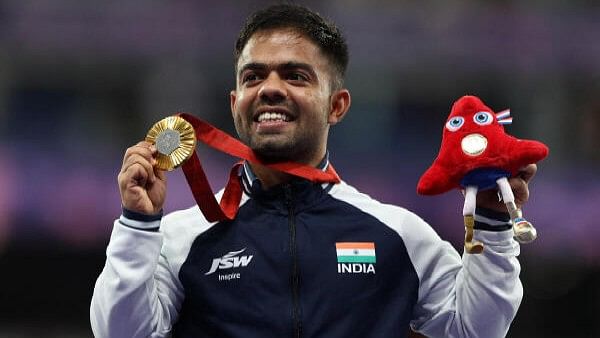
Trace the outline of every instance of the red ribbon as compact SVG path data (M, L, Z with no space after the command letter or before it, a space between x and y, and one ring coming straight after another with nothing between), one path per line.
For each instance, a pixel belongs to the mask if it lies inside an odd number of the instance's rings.
M270 164L263 163L248 146L224 132L204 121L188 113L179 113L178 115L190 123L194 128L197 140L202 142L211 147L238 158L255 163L318 183L337 183L341 180L330 163L325 171L306 165L293 162L285 162ZM244 161L237 162L230 171L229 178L222 197L220 203L215 198L195 149L191 157L183 163L182 168L195 200L207 220L211 222L235 219L242 196L242 188L238 173Z

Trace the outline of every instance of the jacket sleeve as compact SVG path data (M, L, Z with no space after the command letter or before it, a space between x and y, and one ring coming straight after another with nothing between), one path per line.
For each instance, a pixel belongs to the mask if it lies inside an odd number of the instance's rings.
M505 337L519 307L523 293L522 285L519 279L520 265L516 257L519 255L519 245L513 238L513 230L499 231L491 231L475 230L475 238L484 243L485 248L482 254L464 254L462 259L450 244L440 239L426 223L415 215L411 214L408 226L418 229L405 240L420 281L418 301L414 310L411 325L414 330L432 338L439 337Z
M152 224L131 220L122 216L115 223L106 253L106 262L102 272L96 282L90 308L90 319L93 332L96 338L107 338L166 337L177 316L183 297L183 289L165 257L161 252L163 236L160 232L145 230L153 227L157 229L160 221L156 221Z

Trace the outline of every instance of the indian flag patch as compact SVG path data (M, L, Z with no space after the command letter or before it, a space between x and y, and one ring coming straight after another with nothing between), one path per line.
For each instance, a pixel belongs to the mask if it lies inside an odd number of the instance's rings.
M375 242L336 242L336 246L337 260L338 263L376 263Z

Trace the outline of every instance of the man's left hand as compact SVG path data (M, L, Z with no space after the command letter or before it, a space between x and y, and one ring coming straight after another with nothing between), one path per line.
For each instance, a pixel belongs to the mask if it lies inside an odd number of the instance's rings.
M535 175L537 171L537 164L530 164L522 168L521 168L516 176L510 178L509 182L514 195L517 208L521 209L523 204L527 202L529 198L529 190L528 185L530 181ZM503 201L500 201L497 189L489 189L491 190L482 191L477 194L477 207L480 207L506 213L507 209Z

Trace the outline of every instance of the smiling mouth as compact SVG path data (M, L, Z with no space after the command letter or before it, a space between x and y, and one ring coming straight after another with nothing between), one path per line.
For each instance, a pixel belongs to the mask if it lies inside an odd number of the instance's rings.
M258 123L267 122L288 122L292 120L291 117L286 114L282 113L274 112L264 112L260 114L255 118L255 122L260 122Z

